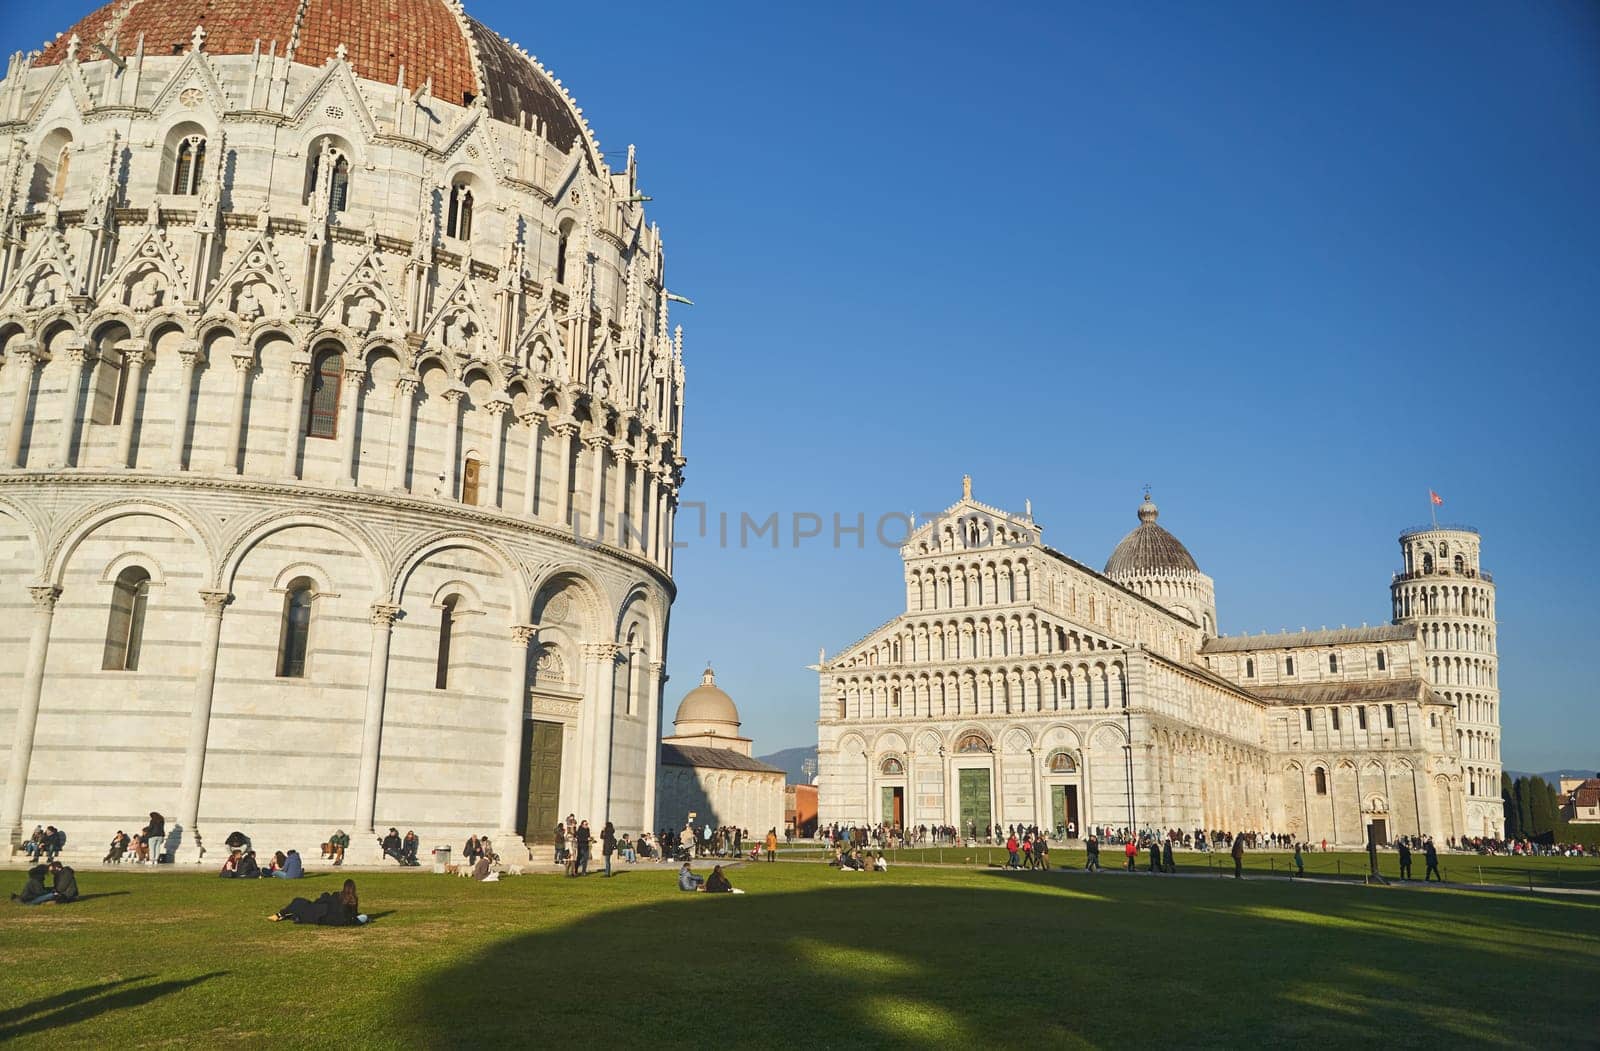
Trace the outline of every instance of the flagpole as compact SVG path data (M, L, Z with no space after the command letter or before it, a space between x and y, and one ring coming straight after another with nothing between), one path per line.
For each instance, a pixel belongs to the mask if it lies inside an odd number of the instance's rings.
M1433 529L1437 531L1437 505L1434 500L1432 491L1430 489L1429 497L1430 515Z

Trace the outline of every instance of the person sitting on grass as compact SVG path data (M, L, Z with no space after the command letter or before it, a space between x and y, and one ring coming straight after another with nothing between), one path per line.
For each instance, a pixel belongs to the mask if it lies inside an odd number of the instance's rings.
M352 879L346 879L340 892L323 893L314 901L297 897L282 909L268 917L269 921L276 922L288 920L297 924L309 924L331 926L347 926L364 924L368 918L360 912L355 883Z
M298 879L303 877L303 866L298 852L292 849L286 853L280 851L275 854L269 875L275 878L292 879Z
M702 889L703 879L693 873L689 862L684 862L679 870L678 883L680 891L698 891Z
M246 878L250 879L261 878L262 874L255 853L252 849L247 849L242 855L238 863L236 873L237 878Z
M11 900L23 905L38 905L47 904L54 900L54 892L47 890L44 885L44 877L49 871L49 865L36 865L28 870L26 881L20 894L11 894Z
M721 865L716 865L704 884L703 891L710 893L735 893L734 889L724 872Z
M877 872L888 872L888 864L881 850L876 856L873 865L873 870Z
M57 861L52 861L49 866L52 877L51 893L55 904L67 904L78 900L79 892L74 869Z
M225 860L218 874L220 878L239 878L239 865L242 857L241 850L233 849Z

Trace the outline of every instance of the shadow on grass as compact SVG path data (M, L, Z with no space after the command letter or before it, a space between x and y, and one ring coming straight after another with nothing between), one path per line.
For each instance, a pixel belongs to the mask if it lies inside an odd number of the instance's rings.
M44 1033L52 1028L86 1021L107 1013L137 1007L228 973L213 972L191 978L138 985L155 976L147 975L88 986L49 997L0 1013L0 1041Z
M1360 1043L1411 1033L1457 1043L1514 1047L1504 1022L1513 1003L1553 1028L1542 1035L1553 1043L1587 1043L1599 1018L1589 993L1600 979L1600 953L1560 928L1564 918L1532 910L1526 902L1414 895L1373 896L1263 881L1039 879L992 869L937 886L905 868L880 877L824 877L821 887L783 875L765 881L747 873L745 896L680 895L664 886L658 899L607 910L605 896L573 891L596 910L561 926L511 936L398 992L392 1018L401 1039L429 1046L449 1044L470 1030L492 1044L559 1029L575 1008L582 1011L585 1044L630 1044L649 1020L677 1018L685 1024L664 1043L693 1043L693 1013L708 1003L738 1004L752 1023L739 1035L772 1046L990 1045L1004 1043L1026 1017L1030 1042L1050 1047L1115 1040L1121 1019L1144 1016L1157 1003L1165 1018L1185 1020L1180 1044ZM1548 933L1542 939L1430 937L1465 926L1531 928L1541 923ZM1439 981L1440 973L1496 976L1492 993L1479 981ZM1574 909L1567 924L1593 929L1592 918ZM821 1031L797 1022L826 1022Z
M116 897L129 895L132 892L126 891L111 891L109 892L99 892L86 894L82 894L68 905L75 904L105 898Z

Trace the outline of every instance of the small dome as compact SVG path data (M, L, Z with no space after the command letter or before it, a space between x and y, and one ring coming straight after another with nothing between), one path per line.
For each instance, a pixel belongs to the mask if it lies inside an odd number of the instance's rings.
M1199 573L1199 567L1184 545L1166 529L1157 524L1159 512L1147 491L1138 511L1140 525L1122 539L1109 558L1104 569L1105 575L1114 578L1134 578L1143 576L1184 572Z
M703 673L701 684L686 694L679 706L674 719L675 727L678 733L684 733L694 727L710 725L732 728L736 732L740 722L737 709L731 697L715 684L715 676L712 668L707 667Z

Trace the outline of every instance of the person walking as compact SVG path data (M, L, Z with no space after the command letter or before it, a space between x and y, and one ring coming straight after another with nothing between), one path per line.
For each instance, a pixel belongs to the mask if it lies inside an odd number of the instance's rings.
M1438 865L1438 854L1433 840L1429 838L1425 843L1424 848L1425 870L1425 882L1435 878L1443 882Z
M768 862L771 863L775 862L777 839L775 828L770 828L765 840L765 848Z
M1100 871L1099 854L1099 842L1091 831L1086 841L1086 860L1085 871Z
M1400 873L1400 880L1405 881L1410 881L1412 877L1412 855L1409 847L1404 840L1400 840L1397 847Z
M592 848L592 834L588 821L584 820L579 824L575 838L576 850L575 854L576 866L575 874L586 876Z
M1049 860L1049 848L1047 839L1042 835L1035 841L1034 852L1037 866L1040 870L1049 871L1050 867Z
M1163 844L1163 865L1164 871L1170 874L1175 874L1176 870L1174 861L1172 840L1170 838Z
M616 837L613 822L607 821L602 830L600 838L605 870L604 874L607 879L612 875L612 858L616 850Z
M1149 849L1149 857L1148 868L1150 873L1154 874L1158 874L1164 871L1162 861L1162 854L1160 844L1156 841L1152 839Z
M1234 879L1242 879L1242 865L1244 854L1244 841L1242 835L1234 835L1231 855L1234 865Z
M1126 869L1130 874L1136 871L1137 845L1134 839L1130 836L1125 845Z
M1304 874L1304 862L1301 844L1297 841L1294 846L1293 861L1295 868L1295 876L1303 878Z

